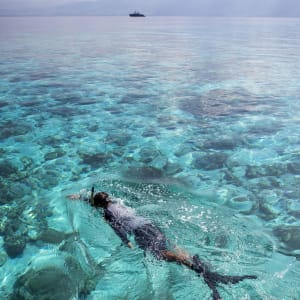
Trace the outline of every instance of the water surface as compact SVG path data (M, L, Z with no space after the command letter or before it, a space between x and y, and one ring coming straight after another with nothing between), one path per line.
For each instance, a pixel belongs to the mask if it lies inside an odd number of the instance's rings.
M260 279L218 288L224 299L298 299L300 294L300 242L299 225L300 142L299 135L300 121L300 21L296 19L251 19L150 17L138 19L123 17L75 17L37 18L0 18L0 177L0 228L1 298L42 297L49 294L55 299L211 299L209 290L202 280L180 266L159 262L137 250L133 251L120 246L120 241L98 215L83 203L68 202L64 196L95 184L96 188L107 191L159 225L170 238L193 254L197 253L212 265L214 269L227 274L256 274Z

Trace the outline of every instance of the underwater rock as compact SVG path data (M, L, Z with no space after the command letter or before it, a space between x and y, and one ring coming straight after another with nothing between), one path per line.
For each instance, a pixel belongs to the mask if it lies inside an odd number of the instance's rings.
M57 149L57 150L50 152L49 152L44 155L44 159L47 161L49 160L53 160L60 157L63 157L66 153L65 151L61 149Z
M182 170L183 172L183 169L180 164L176 163L172 163L168 161L167 162L167 163L164 168L163 168L166 174L169 175L174 175L181 172Z
M26 243L25 237L20 235L6 235L4 238L4 249L5 249L7 254L10 258L14 258L22 254L24 249L25 249Z
M0 124L0 139L5 139L16 136L23 135L24 135L31 131L31 127L25 123L19 122L8 121Z
M42 300L57 300L80 299L86 299L87 295L96 287L97 278L101 273L100 268L90 255L88 249L85 244L77 240L72 237L66 241L67 246L64 251L58 250L54 252L45 250L41 255L34 256L21 276L16 281L13 287L13 292L9 300L31 299Z
M147 147L143 147L139 152L139 157L140 155L139 161L143 162L144 163L149 163L155 159L160 153L158 149L153 145L151 145Z
M131 167L127 169L124 173L124 176L130 178L140 180L148 180L159 179L163 177L163 171L159 169L149 166L143 166L141 167Z
M259 177L264 176L262 171L260 167L254 166L246 166L246 168L245 177L249 179L255 178Z
M4 107L10 104L7 102L0 102L0 108Z
M0 252L0 267L4 265L6 263L7 259L7 254L3 252Z
M268 165L264 165L263 174L265 174L265 176L271 176L278 177L283 175L287 173L287 165L283 163L275 163L277 164Z
M40 234L39 239L47 243L58 244L68 237L68 234L56 230L51 228L47 228Z
M271 190L261 190L258 197L259 199L259 210L262 215L262 218L266 220L271 220L275 218L281 214L282 212L282 208L281 201L277 194Z
M79 153L79 154L81 158L81 163L89 165L93 168L97 168L102 166L103 165L108 163L111 159L111 154L107 153L100 152L98 153Z
M23 275L19 277L14 285L14 292L11 296L11 300L23 300L30 299L49 300L53 299L58 300L74 299L76 295L76 287L73 282L70 275L65 272L60 268L56 266L48 266L36 270L32 269L28 271Z
M287 173L287 165L286 165L282 163L277 163L279 164L267 165L257 166L253 166L247 165L246 168L245 177L249 179L256 178L260 177L267 176L279 177Z
M22 156L20 160L23 165L23 169L25 170L33 167L34 163L33 159L32 158L27 156Z
M249 214L252 212L254 205L254 203L250 200L248 196L242 195L238 196L236 196L232 198L226 203L228 206L233 208L244 214Z
M88 127L88 131L92 132L96 132L99 128L100 127L96 124L94 125L92 125Z
M241 180L239 179L240 175L239 177L234 174L235 173L230 170L226 169L224 171L224 178L228 183L233 184L236 186L242 186L243 184Z
M55 166L44 166L46 167L41 167L36 169L34 172L35 179L38 179L41 186L47 189L49 188L53 188L54 186L58 185L60 178L60 174L55 168Z
M118 145L119 146L126 146L129 142L131 139L131 137L127 132L123 131L115 131L113 132L108 134L106 138L106 143L108 143L113 144L113 143Z
M195 146L188 144L183 144L179 146L176 150L174 154L178 157L180 157L186 155L186 154L194 152L196 150L195 147Z
M167 157L162 155L158 155L157 157L153 159L149 165L152 167L156 168L157 169L165 169L165 167L166 167L168 163L168 159Z
M273 231L274 235L279 239L279 241L283 243L281 246L284 250L289 252L291 254L289 255L293 255L293 251L297 251L299 255L300 245L300 226L289 226L283 225L276 227Z
M59 146L65 141L61 138L56 136L48 136L50 137L46 137L40 141L42 142L38 144L40 144L44 146L44 145L48 145L54 147Z
M145 130L142 134L142 136L146 138L147 137L154 137L158 135L158 133L153 129L147 129L149 130Z
M232 150L239 146L240 145L240 141L237 139L224 138L224 139L211 140L204 143L202 146L203 149L207 149L222 150Z
M7 160L1 160L0 163L0 176L4 177L5 178L9 177L13 175L18 174L18 168L11 163Z
M61 93L53 95L55 101L58 101L65 104L75 104L83 99L80 93L72 93L64 92L66 93Z
M17 182L9 180L1 180L0 183L0 204L6 204L12 201L17 199L21 199L24 195L30 195L31 193L31 188L27 185L24 183Z
M199 169L208 170L206 171L212 170L219 169L223 168L225 164L228 157L228 155L220 152L221 153L215 153L203 155L193 155L194 159L193 160L193 164L195 168Z
M58 116L63 118L67 118L79 115L84 115L85 113L85 111L78 109L72 108L68 106L60 106L62 107L56 106L58 107L52 108L47 109L47 112L51 113L53 115Z
M224 116L230 115L231 116L238 115L246 113L250 113L256 110L258 106L253 104L249 103L249 101L252 97L251 93L246 90L242 89L236 90L217 89L213 89L199 95L194 95L194 97L185 98L180 104L180 108L185 111L190 113L196 116Z
M289 173L296 175L300 175L300 162L298 161L296 162L291 162L287 164L287 169Z

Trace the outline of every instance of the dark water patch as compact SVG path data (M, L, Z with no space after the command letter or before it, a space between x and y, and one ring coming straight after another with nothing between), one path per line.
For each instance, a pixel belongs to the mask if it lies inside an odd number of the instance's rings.
M23 156L20 158L20 162L21 162L23 166L23 170L25 171L33 168L35 164L32 158L27 156Z
M197 96L187 97L180 102L180 108L196 116L223 116L242 115L250 113L256 113L258 109L256 105L251 104L248 100L255 96L246 90L230 91L231 90L216 89L203 94Z
M1 160L0 163L0 176L6 178L7 178L18 173L19 171L17 167L9 161L7 160Z
M218 153L213 153L201 155L197 154L199 153L194 153L193 156L193 166L197 169L201 169L209 171L210 170L214 170L223 168L228 158L227 154L220 152L216 152Z
M243 144L242 140L238 138L221 138L219 139L213 139L206 141L202 144L202 148L205 149L210 150L208 149L219 150L233 150Z
M294 175L300 175L300 161L293 161L295 162L291 162L287 163L287 168L288 172Z
M154 137L159 135L159 134L156 130L152 129L147 129L149 130L145 130L142 134L142 136L146 138L149 137Z
M300 258L299 252L300 248L300 227L298 226L294 226L282 225L273 229L274 234L278 239L281 243L279 246L281 251L290 255L295 255L299 260Z
M22 199L25 195L30 195L31 193L31 188L26 184L22 182L17 182L13 180L5 180L7 181L1 183L0 186L0 203L2 204L6 204L18 199Z
M254 125L250 127L249 128L247 132L249 134L251 134L259 136L273 135L280 131L282 128L281 124L276 122L263 122Z
M246 168L245 177L249 179L263 177L279 177L288 173L299 172L299 169L300 165L297 163L294 164L290 162L286 162L288 163L276 163L271 165L251 166L250 165L246 166Z
M16 281L13 287L13 292L10 296L10 300L29 299L71 299L79 297L81 299L85 299L95 287L99 273L99 267L95 267L93 268L85 263L86 256L82 257L82 255L77 259L69 254L67 253L78 253L78 244L73 240L71 240L66 242L58 253L52 257L52 264L40 264L33 259L32 261L26 270Z
M95 99L81 99L74 103L76 105L91 105L99 103L99 100Z
M52 96L55 101L65 104L75 104L78 102L82 101L82 95L78 93L73 93L64 92L60 93L56 93L53 95Z
M59 147L64 141L64 139L59 137L53 136L49 136L47 137L46 137L41 140L40 140L39 144L42 145L47 145L55 147Z
M77 290L75 285L73 283L71 278L64 270L59 268L56 266L45 266L38 270L31 269L21 276L19 277L14 285L14 291L10 298L11 300L26 299L70 299L74 298Z
M56 75L51 73L47 71L48 72L44 72L40 71L42 72L33 72L27 75L27 80L32 81L40 80L51 79L56 78Z
M156 157L160 155L160 151L158 150L156 146L152 145L150 145L145 147L144 147L140 149L139 154L139 161L143 162L144 163L149 163L155 159Z
M52 151L45 154L44 157L45 161L53 160L64 156L67 153L63 150L61 149L57 149L54 151Z
M178 157L180 157L193 152L198 148L194 145L188 142L185 143L180 145L179 145L176 150L174 154Z
M183 171L183 169L181 165L177 163L170 163L168 160L167 162L163 169L164 169L165 174L169 176L173 176Z
M124 110L122 108L113 106L114 107L110 107L106 108L106 111L113 115L120 115L124 113Z
M16 76L11 78L10 77L9 82L13 83L17 83L26 81L26 78L24 77Z
M0 101L0 108L4 107L9 105L9 103L4 101Z
M53 82L47 82L45 83L40 83L39 82L38 87L49 89L54 89L69 88L73 88L77 87L76 85L72 85L69 83Z
M15 258L22 254L26 246L26 238L22 235L6 235L4 238L4 242L3 246L7 254L10 258Z
M60 178L60 174L58 170L57 170L55 166L49 165L51 166L46 166L40 167L34 170L33 174L34 176L39 182L40 187L48 189L52 188L58 185L59 183Z
M126 178L140 180L144 181L160 179L163 178L164 174L163 171L154 167L148 166L142 166L140 167L129 167L124 173L124 177Z
M112 158L111 154L107 153L99 152L97 153L79 153L79 155L81 159L81 163L91 166L93 168L98 168L102 167L110 162Z
M154 96L153 95L145 94L132 93L125 95L119 102L119 104L137 104L141 102L141 100L146 99L150 99Z
M224 174L223 179L227 181L227 183L232 184L236 186L243 186L243 182L242 181L239 177L235 175L233 171L230 169L224 169Z
M25 123L21 121L16 120L15 122L13 121L0 122L0 139L6 139L12 137L28 134L32 129L32 127Z
M42 100L38 99L34 100L28 101L24 101L20 103L19 104L24 107L36 107L42 104L43 104Z
M43 241L43 242L55 244L60 244L63 240L67 239L69 235L64 232L58 231L54 229L50 228L45 228L47 229L43 230L39 236L39 240Z
M82 115L86 113L86 111L69 107L55 107L57 108L53 108L47 109L47 112L51 113L53 115L59 116L65 118L73 117L78 115Z
M109 133L108 134L105 139L105 142L109 144L115 144L122 147L127 145L131 139L131 135L129 134L125 131L121 130L117 130Z
M90 132L94 132L98 131L99 127L96 123L95 125L92 125L88 126L88 131Z

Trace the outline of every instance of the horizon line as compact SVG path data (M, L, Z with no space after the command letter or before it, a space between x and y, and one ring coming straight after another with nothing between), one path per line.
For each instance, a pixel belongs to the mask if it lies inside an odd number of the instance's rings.
M193 17L214 18L268 18L285 19L289 18L290 19L295 19L300 18L300 16L273 16L265 15L267 16L261 15L238 16L236 15L162 15L158 14L152 15L146 15L145 13L145 17ZM1 14L0 12L0 17L129 17L129 12L127 15L121 14L116 15L118 14L113 15L105 14Z

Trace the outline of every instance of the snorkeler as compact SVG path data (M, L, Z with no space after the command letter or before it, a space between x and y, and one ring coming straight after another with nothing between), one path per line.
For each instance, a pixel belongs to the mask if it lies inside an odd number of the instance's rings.
M160 229L152 224L150 220L135 214L134 210L121 204L112 201L107 193L103 192L99 192L94 195L94 189L93 187L89 197L82 197L82 195L72 195L68 197L73 200L80 199L88 201L94 208L102 208L104 213L104 218L109 224L120 238L124 244L133 250L133 246L127 236L128 235L134 235L136 244L143 250L151 253L156 259L182 264L195 271L199 276L203 276L205 282L212 291L213 300L220 300L221 297L217 289L218 283L229 284L234 284L246 279L257 279L256 275L229 276L223 275L210 271L207 265L200 260L198 255L191 256L183 251L176 252L169 249L166 237L160 230Z

